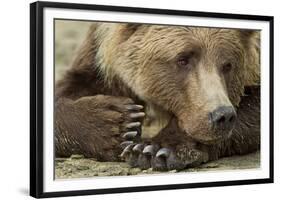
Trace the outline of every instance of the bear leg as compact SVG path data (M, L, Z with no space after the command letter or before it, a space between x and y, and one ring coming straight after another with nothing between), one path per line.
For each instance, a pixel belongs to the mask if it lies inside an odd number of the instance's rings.
M92 96L82 97L76 100L74 100L63 98L58 99L55 104L55 139L56 157L67 157L73 154L81 154L86 157L95 158L101 161L117 161L121 159L117 156L121 153L120 143L126 139L134 139L134 141L140 140L140 129L142 118L144 115L141 105L136 105L130 98L102 95Z

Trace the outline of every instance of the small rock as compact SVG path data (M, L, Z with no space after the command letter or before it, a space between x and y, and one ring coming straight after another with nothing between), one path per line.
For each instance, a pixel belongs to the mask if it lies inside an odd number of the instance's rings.
M71 155L70 159L81 159L85 157L82 155L76 154L72 154L74 155Z

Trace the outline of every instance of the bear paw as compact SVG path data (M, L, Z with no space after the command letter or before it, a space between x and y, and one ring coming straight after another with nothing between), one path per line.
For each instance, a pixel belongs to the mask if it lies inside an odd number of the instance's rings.
M138 167L142 169L146 169L151 168L156 171L160 171L181 170L193 166L197 166L206 160L206 155L199 150L182 147L176 150L168 147L161 147L157 144L145 144L143 143L137 144L132 141L126 141L120 144L123 149L121 156L130 166L134 167Z

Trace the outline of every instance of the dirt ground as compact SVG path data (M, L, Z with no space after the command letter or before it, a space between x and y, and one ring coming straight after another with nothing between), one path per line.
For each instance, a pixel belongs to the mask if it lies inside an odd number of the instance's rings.
M235 156L223 158L219 160L207 163L195 168L191 168L179 171L174 170L167 172L160 172L152 171L151 168L147 170L142 170L138 168L132 168L124 162L98 162L93 159L86 159L79 155L74 155L70 158L65 159L57 158L55 162L55 173L56 179L81 178L93 177L98 176L121 176L146 174L161 173L195 172L200 171L214 171L219 170L223 171L227 170L248 169L259 168L260 154L259 152L254 153L242 156Z
M98 162L93 159L85 159L79 155L74 155L70 158L66 159L60 158L56 158L55 165L55 177L59 179L72 178L77 178L99 176L117 176L128 175L145 174L158 173L160 172L155 172L150 169L146 170L141 170L137 168L130 168L126 163L110 162ZM59 80L63 75L66 69L71 66L71 63L79 46L83 41L87 32L90 22L57 21L55 25L55 81ZM183 170L185 172L220 170L229 170L244 169L259 168L260 164L260 152L254 153L242 156L235 156L222 159L202 165L200 167ZM176 173L176 171L171 171L168 173Z

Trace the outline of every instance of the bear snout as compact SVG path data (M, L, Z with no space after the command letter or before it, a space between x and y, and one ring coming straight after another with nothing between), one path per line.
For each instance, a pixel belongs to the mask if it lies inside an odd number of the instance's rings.
M220 106L216 108L216 109L209 113L209 119L213 130L218 132L222 134L228 134L234 127L237 116L235 109L234 110L233 106Z
M204 114L200 114L203 112L185 112L185 114L178 116L178 123L179 127L183 130L186 135L195 141L206 144L213 144L230 137L233 129L235 125L237 117L236 111L232 105L221 105L210 111L205 112Z

